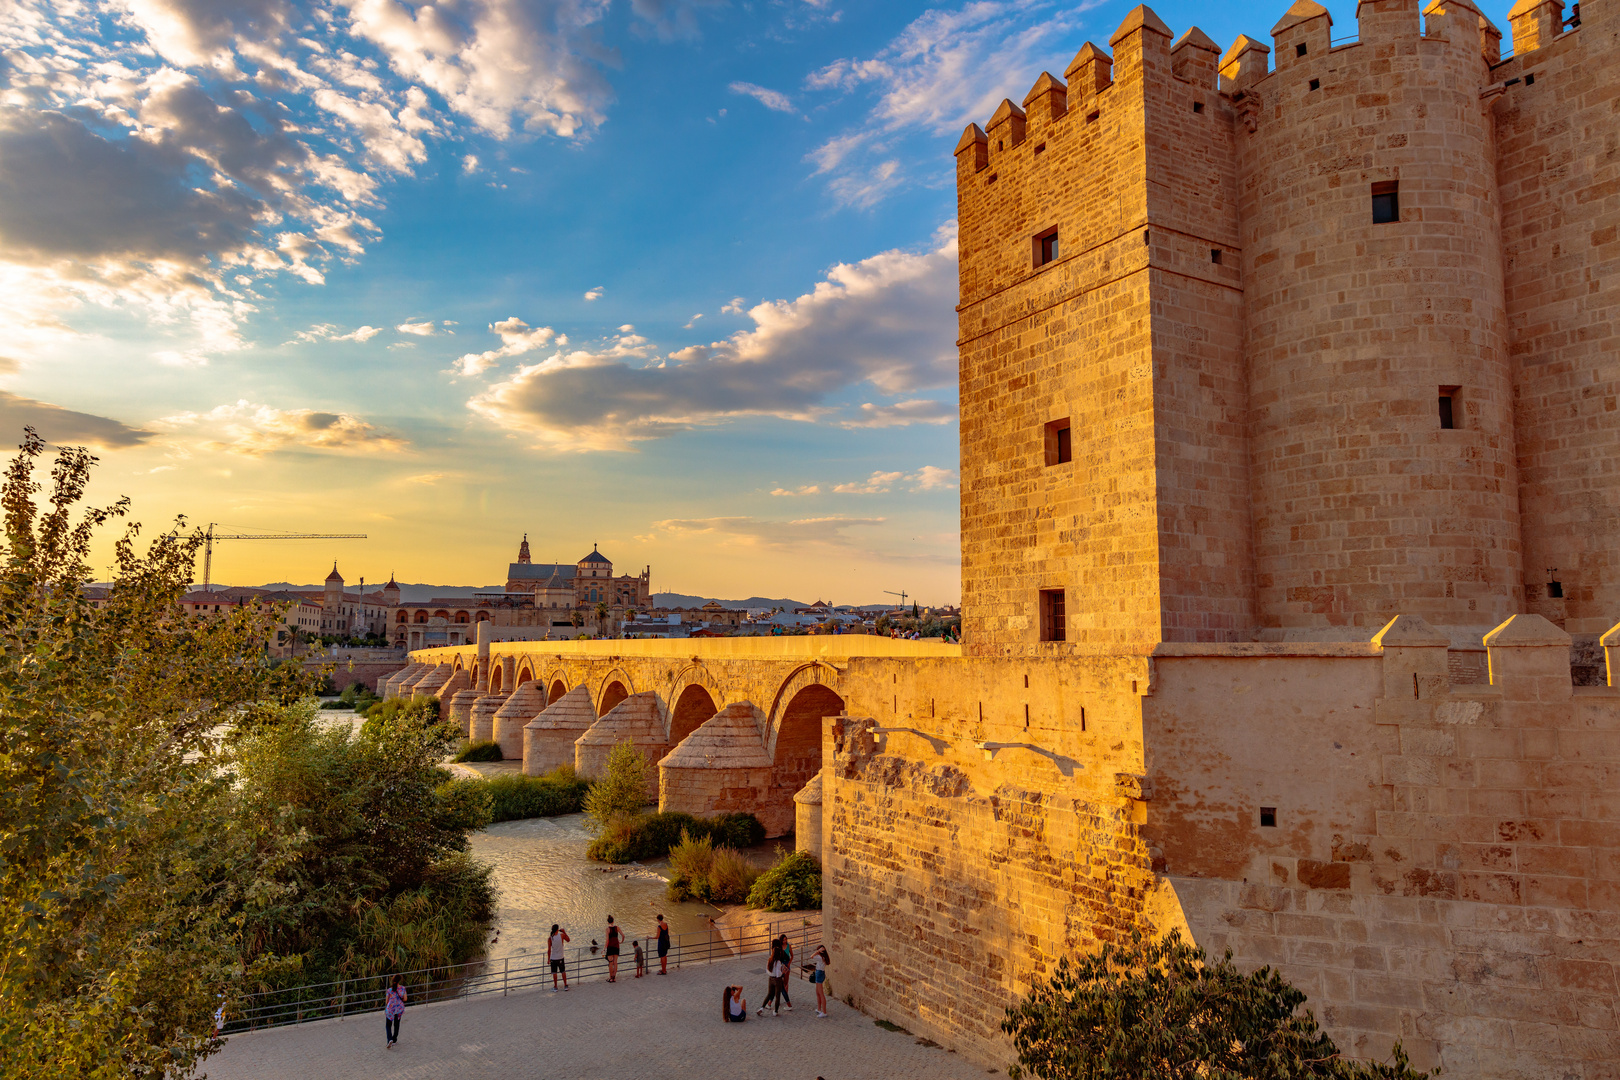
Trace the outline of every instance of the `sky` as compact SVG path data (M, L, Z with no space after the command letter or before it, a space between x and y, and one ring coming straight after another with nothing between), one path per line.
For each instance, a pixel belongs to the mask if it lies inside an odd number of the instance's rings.
M501 581L525 533L538 561L576 561L597 545L621 573L651 565L654 589L731 598L757 594L869 604L902 589L925 604L956 603L959 586L954 145L968 121L986 122L1004 96L1020 102L1044 69L1059 75L1085 41L1106 42L1134 4L992 1L940 4L827 0L0 0L0 423L97 450L93 503L128 495L148 531L184 518L225 531L366 533L366 540L222 541L213 579L230 584L319 581L334 559L346 577L481 586ZM1170 2L1154 8L1177 34L1195 23L1224 47L1242 32L1263 41L1286 4L1262 8ZM1354 3L1335 3L1335 37L1354 35ZM1483 8L1506 31L1506 3Z

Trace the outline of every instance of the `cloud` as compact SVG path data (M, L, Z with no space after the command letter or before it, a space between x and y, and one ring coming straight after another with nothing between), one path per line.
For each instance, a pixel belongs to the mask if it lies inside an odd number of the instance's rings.
M956 487L958 475L955 470L932 466L924 466L910 478L915 484L914 491L945 490Z
M129 426L114 419L68 409L52 404L0 391L0 430L20 438L24 426L33 426L44 439L55 444L88 444L107 449L121 449L139 445L153 438L153 432Z
M452 364L451 373L464 377L480 375L498 364L501 359L517 356L551 344L567 345L567 336L558 334L550 327L532 328L515 316L490 325L489 329L500 337L503 343L500 348L476 354L470 353L459 358Z
M470 175L476 173L479 168L479 158L473 154L466 154L462 160L462 170L464 174Z
M631 9L634 14L647 22L661 40L688 39L699 37L696 14L699 9L723 7L726 0L631 0Z
M946 424L955 419L957 414L956 409L947 403L931 399L914 399L883 405L863 402L856 416L838 421L840 426L848 429L861 428L879 428L917 424Z
M746 301L744 297L739 296L734 298L721 308L721 312L725 314L744 314L746 310Z
M770 110L794 115L797 110L790 99L784 93L747 82L735 81L729 84L729 90L734 93L751 97Z
M683 325L683 329L691 329L696 325L697 321L703 318L703 313L698 313L693 315L687 323Z
M431 486L444 479L457 475L449 472L429 472L405 477L404 482L409 483Z
M794 489L777 488L772 490L770 494L774 496L793 497L819 494L821 490L819 485L804 485Z
M379 430L367 421L350 414L301 409L283 410L242 400L234 404L219 406L206 412L185 412L154 422L154 426L184 441L194 441L202 449L255 457L281 451L311 450L342 453L398 453L409 449L409 443L402 438Z
M428 321L411 322L407 321L397 325L395 328L398 332L415 336L432 336L437 332L438 328L434 322Z
M955 134L969 122L988 120L1004 96L1019 100L1043 64L1061 72L1064 56L1056 48L1079 24L1079 13L1097 5L1097 0L1066 10L1053 8L1043 0L976 0L953 10L936 8L925 11L875 54L862 58L841 58L810 74L803 83L807 91L848 95L865 93L873 99L866 115L856 127L827 140L808 155L820 174L829 174L829 191L840 204L869 208L906 181L906 172L891 152L896 141L919 131L935 138Z
M296 332L293 343L310 343L321 340L367 342L382 332L381 328L365 325L347 333L339 333L340 328L333 324L317 324L304 331Z
M759 304L747 312L755 326L708 345L688 347L657 358L641 339L618 339L610 349L564 351L527 366L469 401L469 407L509 430L529 434L538 445L577 450L616 449L741 416L771 416L807 421L839 416L838 397L862 385L893 396L955 385L956 374L955 324L950 315L957 296L955 227L941 229L935 249L921 253L891 251L832 268L813 290L797 298ZM939 419L916 405L911 411L931 423ZM911 422L899 411L887 419L894 424Z
M588 290L583 294L583 299L588 302L594 301L600 299L604 293L604 287L599 285Z
M890 491L895 482L904 476L903 472L890 472L874 471L866 481L855 483L845 483L834 486L834 492L844 494L881 494Z
M886 519L852 517L840 515L789 520L772 520L749 517L720 517L697 519L669 519L655 522L653 537L644 539L702 539L708 542L734 546L785 550L809 546L854 547L855 541L845 534L847 530L881 525Z

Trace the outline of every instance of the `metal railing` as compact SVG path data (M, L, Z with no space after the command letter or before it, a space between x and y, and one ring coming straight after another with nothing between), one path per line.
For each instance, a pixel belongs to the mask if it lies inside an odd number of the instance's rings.
M404 979L410 1006L548 986L551 973L548 958L523 955L329 982L250 994L225 1014L224 1035L383 1011L387 988L396 974ZM821 923L800 917L729 935L720 929L672 935L668 960L671 967L703 965L766 952L779 935L787 933L797 969L821 942ZM570 984L608 976L606 951L586 946L571 946L566 968ZM626 939L619 965L620 978L635 975L633 940L641 941L649 973L657 968L656 938Z

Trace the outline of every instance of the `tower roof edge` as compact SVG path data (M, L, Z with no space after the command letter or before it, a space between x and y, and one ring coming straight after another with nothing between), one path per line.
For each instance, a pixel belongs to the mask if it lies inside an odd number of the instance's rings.
M1169 28L1152 9L1144 5L1139 5L1128 14L1110 38L1110 45L1115 45L1120 41L1140 29L1147 29L1161 34L1167 38L1174 36Z

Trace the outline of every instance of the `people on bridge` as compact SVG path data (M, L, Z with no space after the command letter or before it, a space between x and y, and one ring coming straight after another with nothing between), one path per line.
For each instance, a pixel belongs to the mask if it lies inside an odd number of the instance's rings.
M792 970L792 951L788 936L785 932L776 939L775 945L782 953L783 971L780 981L780 988L779 995L783 1004L789 1012L793 1009L788 993Z
M553 924L548 941L547 953L553 980L553 992L558 992L557 981L560 974L562 979L562 987L565 991L569 989L565 961L565 944L571 940L566 931L557 924Z
M621 943L621 931L614 921L613 916L607 915L606 954L609 970L608 982L616 982L616 976Z
M813 969L812 980L815 987L817 998L817 1008L816 1017L821 1018L826 1018L828 1005L825 986L826 968L830 961L830 957L824 945L818 947L812 954Z
M635 978L639 979L645 975L645 957L640 940L637 939L632 942L636 969Z
M779 943L774 943L767 966L768 984L767 996L757 1013L762 1017L769 1008L773 1017L779 1016L783 994L782 985L785 981L786 969L785 957Z
M402 976L395 975L386 993L385 1014L386 1048L393 1049L398 1039L400 1022L406 1003L408 995Z
M725 1022L741 1023L747 1020L747 1008L746 1001L743 997L743 990L741 986L729 985L724 990L722 1002L722 1017Z
M657 938L657 954L660 960L660 975L667 975L667 959L670 947L670 930L663 914L658 914L656 930Z

